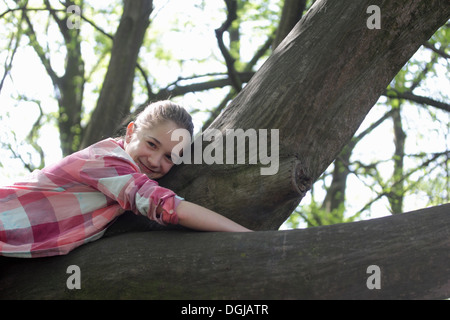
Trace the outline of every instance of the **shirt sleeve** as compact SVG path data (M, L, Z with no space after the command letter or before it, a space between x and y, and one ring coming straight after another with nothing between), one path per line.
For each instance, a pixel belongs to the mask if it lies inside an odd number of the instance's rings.
M174 192L158 185L156 181L150 179L144 174L140 172L138 167L125 151L115 142L111 138L98 143L88 148L69 156L60 169L71 175L77 180L92 187L101 192L109 198L115 201L125 210L133 211L136 214L141 214L163 225L178 223L178 217L176 209L182 198L176 196ZM161 214L156 213L158 206L162 208Z
M175 193L168 189L159 186L157 182L150 179L144 174L140 173L131 173L124 175L100 178L96 187L102 193L118 202L123 209L132 211L137 214L141 214L163 225L178 223L178 217L176 209L181 200ZM162 211L159 215L157 211L157 207L161 207ZM84 173L89 175L89 170L85 170Z

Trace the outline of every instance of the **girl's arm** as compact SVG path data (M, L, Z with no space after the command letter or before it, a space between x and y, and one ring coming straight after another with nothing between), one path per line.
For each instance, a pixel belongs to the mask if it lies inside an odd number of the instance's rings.
M248 232L252 231L217 213L206 208L187 201L181 201L176 210L178 215L179 224L188 228L203 231L214 231L237 232Z

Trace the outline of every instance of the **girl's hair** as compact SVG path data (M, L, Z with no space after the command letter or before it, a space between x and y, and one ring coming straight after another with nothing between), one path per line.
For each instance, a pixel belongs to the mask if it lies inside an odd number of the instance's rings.
M148 129L152 126L165 121L172 121L178 125L178 126L187 130L190 132L191 137L193 136L193 132L194 126L190 114L181 106L168 100L162 100L149 104L143 111L139 113L135 121L136 127L142 127Z

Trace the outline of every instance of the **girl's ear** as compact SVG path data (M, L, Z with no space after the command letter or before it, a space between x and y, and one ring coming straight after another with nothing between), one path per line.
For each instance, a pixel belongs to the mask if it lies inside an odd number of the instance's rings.
M126 143L129 143L131 140L133 134L135 130L135 126L134 122L130 122L127 126L125 140Z

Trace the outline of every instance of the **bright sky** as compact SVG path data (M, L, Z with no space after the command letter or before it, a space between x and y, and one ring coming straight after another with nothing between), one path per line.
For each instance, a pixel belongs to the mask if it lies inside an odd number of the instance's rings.
M154 0L155 8L149 34L153 38L161 35L165 50L175 57L187 59L192 58L210 59L210 63L201 65L194 61L184 64L183 69L177 64L151 66L152 74L158 74L158 83L165 85L174 81L177 77L189 76L194 69L197 74L220 71L225 72L225 67L211 57L221 57L213 30L220 26L225 17L224 12L217 9L217 5L223 8L223 1L216 1ZM28 47L21 47L14 58L14 67L11 73L13 82L8 78L0 94L0 124L2 128L0 135L0 141L12 141L11 129L15 130L17 142L23 141L39 114L39 108L35 102L18 103L14 97L23 93L30 99L39 99L44 112L57 112L57 104L54 98L53 87L50 80L33 50ZM449 149L450 117L448 113L438 112L439 121L432 119L429 113L420 107L412 106L405 112L404 124L410 134L407 141L406 152L412 154L422 152L437 152ZM393 153L392 130L391 122L387 121L370 135L363 144L358 145L354 155L365 161L382 158L388 160ZM47 165L60 159L59 138L55 123L51 122L42 132L39 142L44 149ZM0 161L3 165L0 169L0 182L3 186L28 173L18 159L12 159L4 149L0 149ZM348 202L350 212L358 211L368 200L369 192L360 179L351 174L349 178L350 193L353 198ZM197 107L203 104L209 106L217 105L222 97L208 93L188 94L179 101L187 107ZM448 91L450 84L446 69L437 69L436 77L429 79L429 83L426 87L427 92L416 92L427 95L437 90ZM366 127L381 116L385 110L380 106L375 106L362 124L361 129ZM259 46L265 38L252 37L242 40L242 52L252 52L249 47ZM427 199L415 196L405 201L405 210L417 208L425 205ZM96 63L91 47L86 44L83 48L83 57L87 62L88 68ZM88 87L86 95L86 107L95 105L97 95L88 92L93 89ZM186 25L184 32L174 32L170 23L176 19ZM373 208L382 215L389 215L384 200L378 202ZM203 114L194 116L195 125L198 129L206 118ZM63 54L55 61L55 67L62 73L63 59ZM144 47L139 54L143 61L151 55ZM419 126L427 135L413 139ZM200 2L204 4L209 12L206 17L203 10L196 7ZM386 163L384 170L388 177L391 171L391 163ZM115 27L104 22L103 28L112 32ZM0 61L4 61L6 52L0 52ZM20 151L25 155L27 150L24 146ZM95 2L99 7L107 2ZM0 3L0 12L5 11ZM251 28L247 23L243 28ZM189 22L194 21L195 25Z

